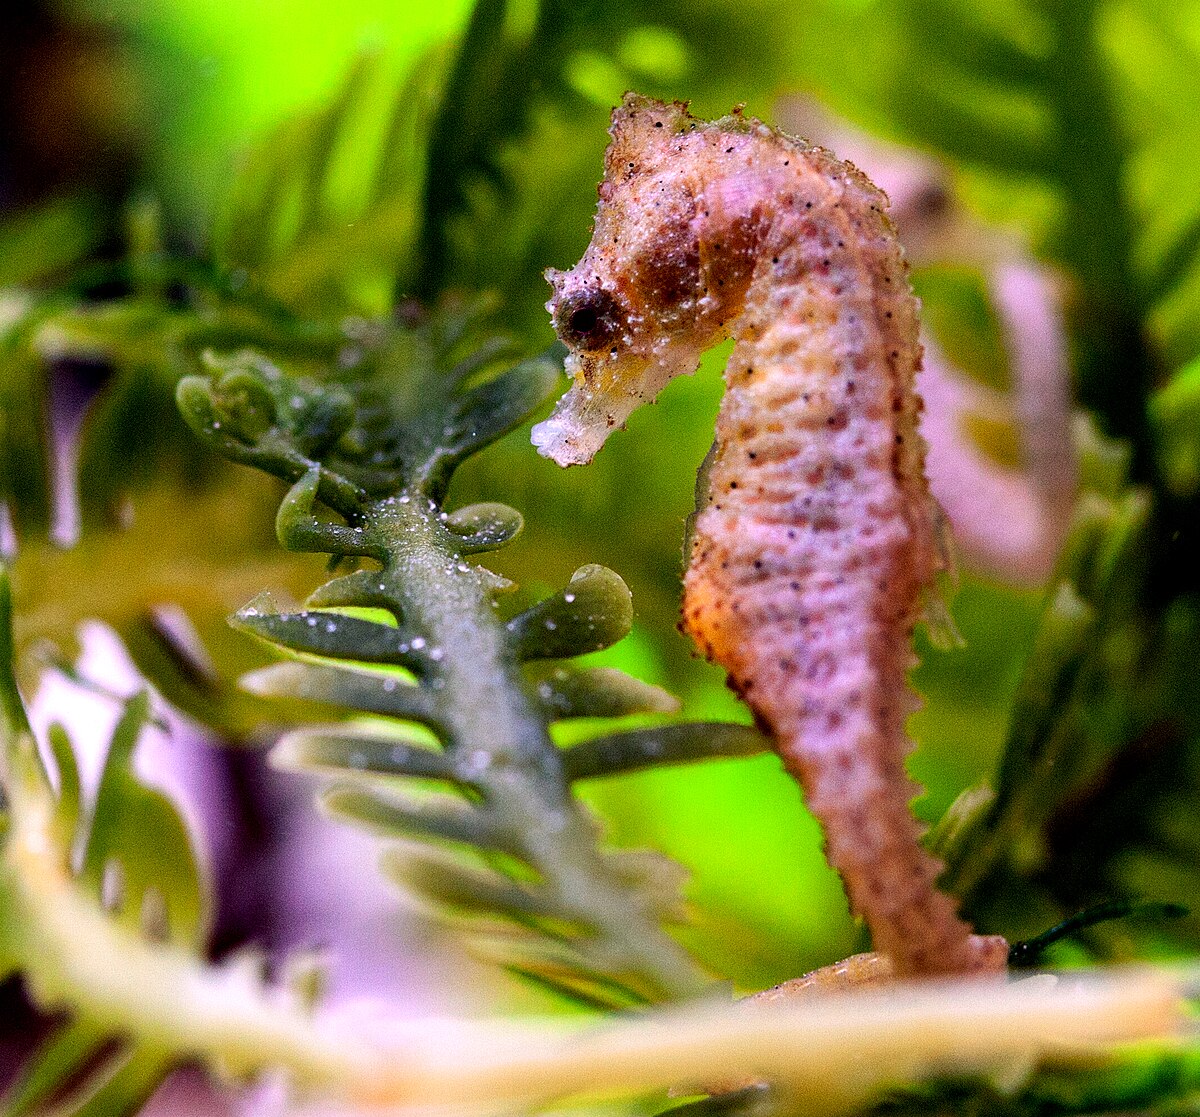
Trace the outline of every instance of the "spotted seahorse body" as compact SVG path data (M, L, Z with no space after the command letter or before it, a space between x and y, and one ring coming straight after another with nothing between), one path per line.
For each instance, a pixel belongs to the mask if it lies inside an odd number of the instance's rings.
M550 304L577 382L533 436L542 453L565 465L590 460L609 432L676 374L694 371L701 351L728 335L736 338L704 492L699 495L684 593L683 627L728 676L768 730L825 829L828 856L897 975L1002 969L1004 940L974 936L935 884L940 865L922 849L908 802L916 789L905 773L911 632L940 561L937 510L925 482L914 378L920 359L917 307L883 196L863 175L833 156L738 114L706 125L675 106L630 95L615 112L593 239L580 263L568 273L549 273L555 292Z

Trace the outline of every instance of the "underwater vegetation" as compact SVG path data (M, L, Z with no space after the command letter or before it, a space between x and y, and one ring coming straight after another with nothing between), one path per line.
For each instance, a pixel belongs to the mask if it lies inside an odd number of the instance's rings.
M337 85L225 154L236 168L209 180L190 140L204 96L168 95L189 73L171 8L115 6L99 35L89 5L67 10L94 66L156 87L164 110L91 121L123 137L92 181L12 173L0 236L0 710L0 965L20 1028L2 1101L7 1114L136 1114L181 1066L237 1090L283 1071L299 1103L528 1111L567 1097L641 1113L1186 1113L1200 1096L1193 1012L1200 931L1200 689L1194 680L1200 640L1200 190L1194 169L1200 7L1143 0L816 2L802 21L777 4L678 3L649 15L636 5L475 2L449 38L417 17L401 64L383 47L358 51ZM342 867L405 901L486 979L487 1023L461 1021L451 979L437 1019L357 1019L330 989L347 957L263 946L228 914L230 864L205 847L216 829L148 775L138 756L162 726L268 756L259 781L300 781L336 833L370 834L368 864ZM680 305L698 274L684 238L639 258L636 245L560 274L587 246L610 113L630 87L667 102L631 100L675 138L724 113L724 157L762 178L756 143L783 160L794 149L749 114L827 144L884 185L923 314L904 290L900 255L875 188L829 155L803 189L849 190L870 228L844 265L832 210L769 252L776 187L721 186L733 251L702 274L729 280L731 301ZM824 527L803 557L774 544L772 509L825 491L783 469L786 492L732 492L789 452L796 429L848 441L884 414L887 460L859 444L857 466L901 492L881 522L907 531L884 574L900 581L825 633L843 663L869 643L887 680L867 737L815 653L792 686L785 595L801 574L863 570L861 539L835 564ZM795 282L816 242L826 288L811 304L843 328L813 342L814 361L855 358L855 298L905 319L838 411L788 393ZM922 345L930 484L962 542L960 586L942 585L963 646L939 650L918 630L920 712L907 719L911 630L942 557L924 482L912 381ZM671 372L701 370L637 414L547 408L565 390L658 389L615 291L640 293L650 339L678 328ZM980 943L1015 968L1007 984L881 985L880 956L904 973L955 970ZM53 680L110 708L116 726L100 758L89 756L69 702L45 711ZM102 622L128 656L131 685L115 688L90 674L85 622ZM837 772L880 745L863 803L827 783L818 746L845 738ZM683 542L698 472L684 623L720 666L700 662L677 632ZM882 954L869 958L813 821ZM602 199L616 208L621 142L617 134ZM597 232L644 234L601 209ZM728 614L742 593L758 612L740 629ZM909 818L908 733L911 774L929 789ZM806 782L811 817L772 749ZM1019 973L1044 964L1070 968L1060 979ZM783 430L749 430L792 408Z

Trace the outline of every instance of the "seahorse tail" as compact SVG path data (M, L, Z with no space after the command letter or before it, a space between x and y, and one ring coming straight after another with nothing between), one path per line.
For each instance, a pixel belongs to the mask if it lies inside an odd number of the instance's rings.
M898 977L1000 971L1005 967L1007 946L1003 938L973 935L971 927L958 916L954 900L935 887L942 865L920 845L921 828L910 813L909 799L919 788L903 773L903 756L909 745L904 737L894 747L810 748L803 727L778 735L776 747L785 765L803 786L808 806L821 823L827 838L827 857L844 882L853 910L867 922L876 950L890 960L892 970Z

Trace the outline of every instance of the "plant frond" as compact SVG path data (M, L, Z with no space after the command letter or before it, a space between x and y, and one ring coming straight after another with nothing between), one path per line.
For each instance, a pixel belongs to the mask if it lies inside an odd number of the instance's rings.
M1187 679L1200 628L1200 610L1194 596L1176 598L1160 613L1153 613L1156 516L1148 493L1121 480L1121 462L1129 457L1085 429L1083 471L1086 481L1010 715L1010 729L991 796L972 791L932 838L947 859L946 885L963 897L968 911L982 914L1024 910L1049 923L1092 904L1143 898L1186 904L1200 886L1200 852L1190 827L1177 826L1183 804L1200 791L1196 778L1200 741L1200 712ZM1199 942L1196 917L1189 916L1150 927L1148 937L1189 945ZM1086 932L1088 946L1102 958L1121 953L1126 932L1108 924ZM1026 925L1022 933L1044 929Z
M111 737L95 798L83 803L76 756L64 728L52 726L48 744L55 771L46 770L39 759L17 687L13 658L11 595L7 572L0 567L0 684L6 716L6 799L22 797L21 782L30 780L49 806L48 839L56 844L62 872L72 878L72 887L132 935L173 946L196 956L205 948L211 905L208 882L200 865L187 827L171 799L142 781L133 767L135 747L150 718L149 695L143 690L129 699ZM136 1113L179 1059L176 1055L127 1040L110 1023L85 1015L71 1016L48 1035L3 1099L6 1114L43 1113L52 1102L63 1115ZM23 910L7 896L0 910L0 944L10 944L9 965L23 965L23 951L41 949L38 927L23 924ZM0 871L0 896L4 896L12 869L7 863Z
M234 617L235 625L307 661L280 664L245 679L248 689L382 720L292 731L275 750L275 764L312 771L334 782L320 797L324 810L381 834L472 851L487 861L487 873L419 859L399 874L437 903L486 923L500 917L519 923L512 963L558 985L563 981L522 951L549 935L573 972L604 975L643 1000L695 993L705 980L660 924L680 918L679 870L664 871L662 859L603 849L594 824L571 794L571 781L673 763L752 754L766 747L761 735L743 726L673 724L600 737L562 752L549 736L549 723L569 717L609 717L674 708L668 695L612 670L572 669L562 661L609 646L627 635L633 618L630 592L617 574L598 565L583 566L563 589L505 620L498 608L496 578L468 558L503 547L521 529L521 516L508 506L485 503L445 511L445 497L455 466L520 423L555 391L559 367L550 355L495 370L502 346L485 333L471 356L471 307L452 305L408 325L385 328L352 376L297 376L251 352L209 358L211 374L182 380L177 397L189 424L215 451L289 481L276 523L284 547L366 560L374 567L339 576L313 593L307 609L291 612L257 600ZM441 791L416 795L396 784L395 776L438 781ZM431 740L411 736L416 724ZM549 659L549 669L524 666Z

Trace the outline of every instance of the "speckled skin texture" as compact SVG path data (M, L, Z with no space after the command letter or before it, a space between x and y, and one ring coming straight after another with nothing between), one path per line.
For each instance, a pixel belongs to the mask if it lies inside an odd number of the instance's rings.
M727 335L736 338L705 484L699 497L684 595L683 627L752 707L825 828L827 852L889 966L899 976L1003 969L1004 940L974 936L935 884L939 864L922 850L908 803L916 789L905 773L911 632L940 563L938 512L925 481L914 376L920 361L917 308L883 196L863 175L834 156L737 114L708 125L691 118L683 108L629 95L615 113L593 238L581 262L568 273L550 273L556 327L571 349L575 386L533 436L541 452L565 465L589 460L610 432L677 373L694 371L701 352Z

